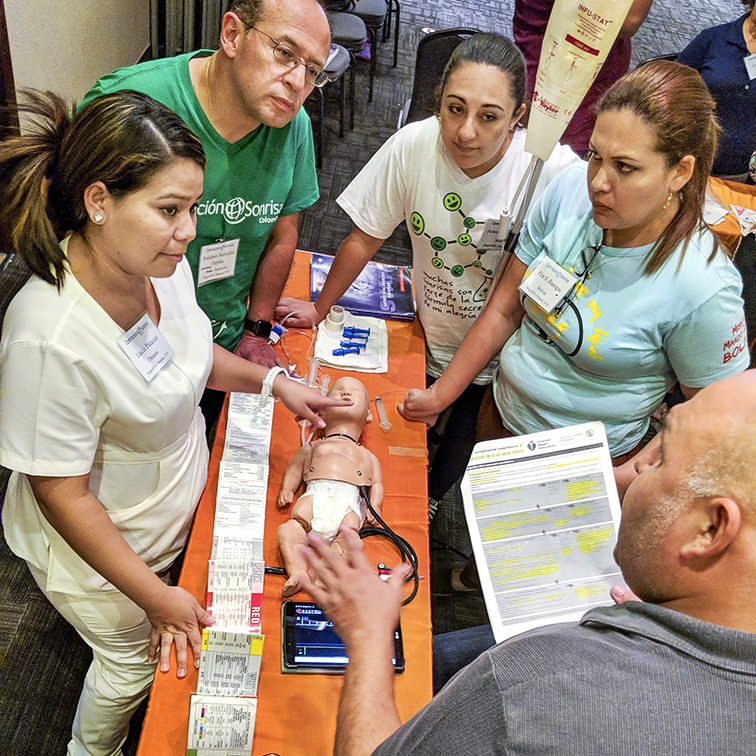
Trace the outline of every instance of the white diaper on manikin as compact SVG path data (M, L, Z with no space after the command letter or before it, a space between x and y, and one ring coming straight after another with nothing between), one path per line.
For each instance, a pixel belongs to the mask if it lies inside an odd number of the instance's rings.
M308 482L305 494L311 496L313 516L311 523L311 531L330 541L337 535L339 527L345 516L351 511L355 512L360 518L360 528L364 522L365 516L364 508L361 503L359 488L355 485L347 482L317 479Z

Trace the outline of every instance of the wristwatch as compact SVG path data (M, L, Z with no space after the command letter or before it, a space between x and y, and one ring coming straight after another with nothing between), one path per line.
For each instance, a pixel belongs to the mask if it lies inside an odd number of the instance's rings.
M272 329L272 325L269 321L260 320L254 321L246 318L244 325L244 330L248 331L257 336L264 339L268 339Z

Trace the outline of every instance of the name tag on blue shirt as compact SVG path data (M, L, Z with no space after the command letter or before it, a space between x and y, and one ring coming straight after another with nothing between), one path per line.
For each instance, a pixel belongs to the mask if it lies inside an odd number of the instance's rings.
M744 57L744 63L749 77L752 81L756 76L756 53L751 55Z
M541 261L520 284L518 288L521 292L533 301L547 313L551 313L558 304L576 283L577 279L563 268L548 257L544 257Z

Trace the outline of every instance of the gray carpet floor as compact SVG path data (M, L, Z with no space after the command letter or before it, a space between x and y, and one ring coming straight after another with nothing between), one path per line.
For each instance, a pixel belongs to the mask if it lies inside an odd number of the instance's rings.
M81 685L89 660L88 649L69 626L55 612L35 586L23 563L12 555L0 537L0 756L60 756L64 754ZM394 131L400 106L409 97L414 69L414 52L424 28L438 29L464 25L511 35L512 0L475 0L402 0L398 67L391 68L391 43L378 48L378 72L373 103L366 103L367 63L358 63L355 128L339 139L334 86L325 92L327 112L324 128L324 160L320 175L321 200L301 216L300 248L333 254L351 227L348 217L334 204L337 197L368 159ZM431 527L433 630L443 632L486 622L485 611L479 594L457 594L451 590L449 580L451 569L464 563L462 555L469 553L469 543L457 489L451 489ZM702 28L736 18L743 10L737 0L656 0L648 18L634 39L634 62L659 54L679 51ZM406 264L412 259L406 230L402 226L383 246L376 259ZM125 751L128 756L135 753L139 724L136 717ZM0 479L0 502L4 495L5 481Z

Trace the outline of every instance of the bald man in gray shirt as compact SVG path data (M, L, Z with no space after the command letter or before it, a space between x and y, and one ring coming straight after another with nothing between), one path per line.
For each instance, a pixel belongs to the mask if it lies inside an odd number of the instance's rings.
M637 476L625 495L615 556L629 588L642 600L589 611L578 624L553 625L534 630L494 646L454 677L430 703L403 726L399 720L393 694L392 632L398 620L405 566L398 567L386 584L374 574L356 538L350 538L350 559L340 561L312 537L310 557L313 572L323 584L307 588L334 623L350 657L338 715L335 756L410 755L547 754L632 756L729 756L756 754L756 458L756 370L709 386L669 413L660 444L636 465Z

